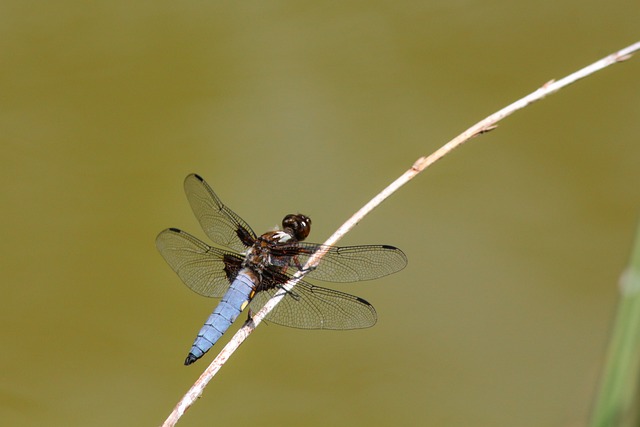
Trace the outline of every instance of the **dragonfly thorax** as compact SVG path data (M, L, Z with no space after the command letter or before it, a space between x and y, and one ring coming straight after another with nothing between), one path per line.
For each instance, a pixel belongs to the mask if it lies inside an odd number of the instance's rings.
M252 246L246 253L245 259L242 264L243 267L251 270L260 277L265 268L271 266L286 267L290 260L290 256L284 254L283 248L295 243L298 240L288 231L274 231L268 232L258 237Z
M310 234L311 219L303 214L290 214L285 216L282 222L283 230L277 230L268 232L258 237L246 253L242 266L251 270L261 278L265 268L272 266L287 268L291 258L290 252L281 249L295 245L296 242L304 240Z

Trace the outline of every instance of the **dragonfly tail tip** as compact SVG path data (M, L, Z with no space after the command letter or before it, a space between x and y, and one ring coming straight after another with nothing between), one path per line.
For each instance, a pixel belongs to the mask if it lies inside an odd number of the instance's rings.
M189 353L189 354L185 360L184 365L186 366L190 365L195 362L198 358L194 355L191 353Z

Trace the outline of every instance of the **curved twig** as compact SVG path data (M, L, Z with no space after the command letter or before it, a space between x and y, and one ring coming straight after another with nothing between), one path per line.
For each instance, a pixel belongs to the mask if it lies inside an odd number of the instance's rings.
M455 149L474 137L492 130L496 128L498 122L517 111L577 81L609 66L630 58L632 54L640 50L640 42L637 42L557 81L551 80L535 91L482 120L428 156L419 158L412 167L382 191L344 223L324 244L333 245L371 211L402 186L425 169ZM267 314L277 305L287 291L291 290L305 274L300 270L277 294L238 331L178 403L163 425L165 427L173 426L202 393L205 387L226 361L262 321ZM319 252L309 259L305 269L317 265L324 254Z

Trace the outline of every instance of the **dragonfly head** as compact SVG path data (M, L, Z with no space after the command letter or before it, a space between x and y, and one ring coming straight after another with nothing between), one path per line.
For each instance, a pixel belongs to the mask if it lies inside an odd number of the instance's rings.
M303 214L290 214L285 216L282 222L283 230L286 231L290 231L293 236L299 241L301 241L307 238L310 232L311 224L311 219Z

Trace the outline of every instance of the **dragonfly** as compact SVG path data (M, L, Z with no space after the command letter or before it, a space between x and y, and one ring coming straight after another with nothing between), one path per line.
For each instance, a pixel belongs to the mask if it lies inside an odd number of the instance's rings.
M184 190L192 209L204 232L216 246L211 246L188 233L176 228L165 229L156 237L156 247L165 260L189 289L203 296L221 299L198 333L184 364L189 365L201 358L222 336L245 308L249 307L249 318L274 296L295 273L304 270L304 266L311 256L320 250L326 253L317 267L305 271L306 277L329 282L354 282L375 279L400 271L407 265L407 256L399 249L390 245L333 246L304 242L310 232L312 219L302 214L289 214L284 217L281 229L270 231L258 236L244 220L224 204L202 177L191 173L184 180ZM300 280L293 289L286 291L281 301L265 318L272 323L295 328L309 329L347 330L371 327L377 322L377 315L373 306L362 298Z

